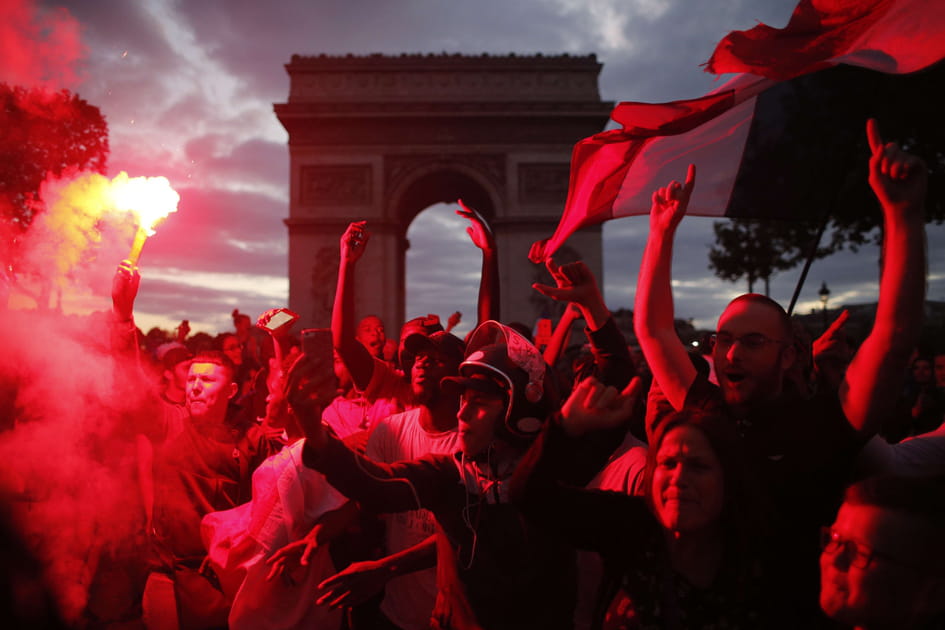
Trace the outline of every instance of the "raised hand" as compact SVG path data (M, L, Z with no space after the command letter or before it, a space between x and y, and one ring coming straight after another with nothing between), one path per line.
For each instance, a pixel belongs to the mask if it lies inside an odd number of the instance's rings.
M465 229L472 241L479 249L486 250L495 250L495 244L494 235L481 215L475 210L469 207L460 199L456 201L460 205L461 209L456 211L457 215L469 220L472 224Z
M555 300L571 302L581 305L586 305L592 300L598 300L600 295L595 276L583 261L578 261L559 266L550 257L546 261L546 267L558 286L554 287L538 283L532 285L535 290Z
M549 240L549 238L545 238L534 242L530 247L528 257L531 262L539 264L545 261L546 256L544 251Z
M905 152L895 143L883 143L876 119L868 119L866 128L871 154L869 165L869 184L885 209L911 210L921 215L927 187L928 171L923 159Z
M462 316L461 312L457 311L452 313L449 317L447 321L447 326L445 330L446 332L450 332L454 328L460 323Z
M692 192L694 188L696 173L695 165L690 164L687 171L686 182L682 184L675 180L666 186L659 189L653 193L650 217L651 230L673 231L685 215Z
M140 275L136 266L128 260L123 260L118 266L113 278L112 291L113 310L117 319L126 321L132 319L134 302L140 285Z
M352 222L341 237L340 246L342 263L353 263L358 261L365 251L370 235L366 228L367 222L363 221Z
M574 389L562 407L561 414L561 426L571 437L578 437L589 432L614 428L623 424L629 419L634 406L642 393L643 384L639 376L633 378L624 390L618 393L615 388L604 385L594 377L589 377L580 382Z
M182 343L187 337L191 330L188 320L182 320L180 325L177 328L177 341Z
M815 359L819 356L829 353L839 355L849 353L849 347L847 343L846 338L842 331L845 324L849 316L849 313L845 308L836 319L831 324L823 334L813 341L812 346L812 354Z

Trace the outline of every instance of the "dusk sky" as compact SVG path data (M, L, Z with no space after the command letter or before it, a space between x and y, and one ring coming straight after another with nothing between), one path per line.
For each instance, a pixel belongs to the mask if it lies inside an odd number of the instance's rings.
M594 0L535 0L459 2L447 0L237 1L108 0L34 3L23 0L4 0L0 17L0 82L67 87L102 110L110 129L109 177L126 170L131 176L166 176L181 196L180 207L147 243L141 261L142 283L135 314L140 328L171 327L188 318L193 328L213 333L231 329L230 311L236 307L254 317L266 309L287 304L288 147L286 133L273 112L273 104L287 101L290 80L283 67L293 55L399 53L595 54L604 65L599 84L604 101L665 101L700 96L719 84L699 67L728 31L749 28L760 21L780 28L787 22L795 0ZM479 269L478 251L468 243L463 224L447 207L437 207L419 216L409 231L407 316L459 311L474 319L477 279L456 269ZM712 327L726 302L747 286L718 281L706 267L714 220L689 217L679 232L674 270L677 317L692 318L699 327ZM842 254L814 264L797 309L801 314L821 305L816 292L824 280L831 290L830 306L876 301L878 268L876 248L864 248L857 254ZM605 298L612 309L632 306L638 263L648 227L648 217L629 217L604 226ZM929 300L945 300L945 257L936 254L945 238L945 227L930 227ZM102 255L94 268L103 279L92 297L66 299L67 308L108 308L107 285L117 260ZM776 275L771 284L772 297L787 305L800 269ZM4 53L5 47L31 51L19 58ZM387 321L389 333L400 323Z

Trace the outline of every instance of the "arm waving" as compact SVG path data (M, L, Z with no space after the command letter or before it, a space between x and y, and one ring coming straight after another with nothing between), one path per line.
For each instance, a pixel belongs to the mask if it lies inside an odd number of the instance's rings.
M476 326L488 320L498 320L500 316L500 292L499 287L497 250L494 235L482 216L475 210L469 207L461 200L456 200L461 209L456 211L456 214L469 220L471 224L466 230L472 241L482 252L482 264L477 313L478 320Z
M634 330L643 353L656 381L672 406L677 410L682 408L689 388L696 376L696 371L674 329L674 311L671 284L671 267L675 232L685 213L695 182L695 166L690 164L684 185L675 181L653 193L650 217L650 231L640 267L634 310Z
M355 386L360 390L365 389L370 382L374 367L374 362L367 349L357 341L354 307L354 278L356 264L365 251L370 235L366 228L366 221L358 221L350 224L340 239L340 261L335 299L333 304L331 325L333 345L350 373Z
M923 315L926 267L923 207L927 183L927 168L921 159L904 152L894 143L883 143L875 120L870 119L866 125L871 153L869 165L869 182L881 205L884 219L883 259L876 319L872 330L850 363L839 393L844 412L850 424L862 434L871 435L875 432L883 418L890 414L901 387L909 356L917 341Z

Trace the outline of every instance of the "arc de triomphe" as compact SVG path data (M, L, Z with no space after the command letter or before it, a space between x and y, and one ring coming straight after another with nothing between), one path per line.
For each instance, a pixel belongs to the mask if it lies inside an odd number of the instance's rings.
M289 307L301 314L304 326L328 326L336 282L339 237L351 220L368 219L372 241L357 269L357 317L372 313L382 316L392 337L405 317L405 258L407 229L415 216L434 203L462 199L482 213L495 232L499 250L502 321L534 322L543 305L530 286L543 271L526 259L531 242L552 235L566 199L571 148L576 141L603 130L613 104L600 101L597 78L602 66L594 56L469 56L445 55L293 56L286 69L290 76L289 102L275 105L275 112L289 134L290 167L289 242ZM600 227L576 233L556 258L582 257L602 280Z

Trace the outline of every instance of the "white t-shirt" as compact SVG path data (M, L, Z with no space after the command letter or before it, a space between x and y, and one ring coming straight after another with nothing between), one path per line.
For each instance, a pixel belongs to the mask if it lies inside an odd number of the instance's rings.
M316 605L311 594L320 582L335 573L326 545L317 550L302 578L292 584L282 579L266 580L270 567L265 563L277 550L292 541L301 539L326 512L339 508L348 500L330 485L320 473L303 465L301 456L304 440L299 440L264 461L252 474L252 500L233 509L206 514L201 523L202 534L210 556L217 566L225 591L235 594L229 617L229 627L234 630L261 630L317 628L339 628L341 619L340 612Z
M417 459L428 454L453 454L460 449L457 429L436 433L427 432L421 425L421 416L430 412L424 407L418 407L409 411L391 416L378 422L368 440L366 454L372 460L387 463ZM425 630L429 627L430 619L436 596L436 570L431 568L395 578L387 583L385 596L380 610L395 624L404 630ZM435 519L428 510L413 510L384 516L386 525L386 550L388 554L396 553L423 541L435 532Z
M372 430L379 420L399 412L403 409L390 399L378 399L372 402L363 396L352 398L338 396L323 410L322 421L333 429L338 438L344 439L355 433Z

